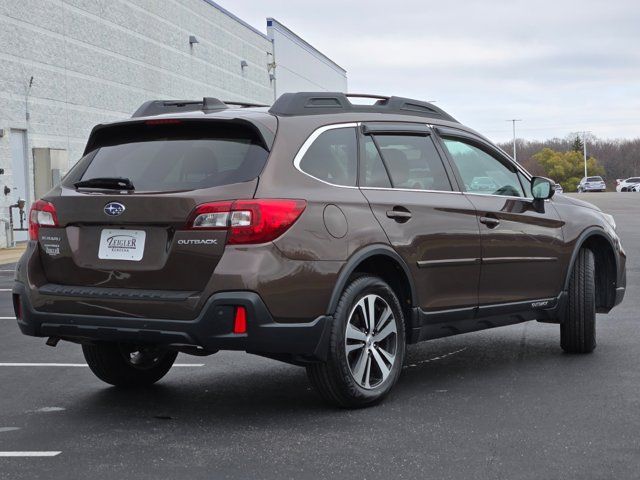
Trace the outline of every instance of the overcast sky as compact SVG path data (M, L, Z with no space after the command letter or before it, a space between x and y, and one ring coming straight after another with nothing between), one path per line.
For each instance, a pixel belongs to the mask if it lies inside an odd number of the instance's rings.
M511 140L511 117L524 119L517 125L519 138L540 139L565 136L572 131L589 130L599 137L618 138L640 137L640 0L531 0L429 1L407 0L385 1L218 0L219 4L260 30L266 31L266 16L276 18L347 70L349 91L399 95L434 101L459 120L496 141Z

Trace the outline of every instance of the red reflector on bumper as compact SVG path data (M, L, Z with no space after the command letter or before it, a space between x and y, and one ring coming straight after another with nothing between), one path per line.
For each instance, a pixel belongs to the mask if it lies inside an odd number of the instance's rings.
M247 330L246 313L246 308L241 306L236 307L234 322L233 333L236 334L245 334Z

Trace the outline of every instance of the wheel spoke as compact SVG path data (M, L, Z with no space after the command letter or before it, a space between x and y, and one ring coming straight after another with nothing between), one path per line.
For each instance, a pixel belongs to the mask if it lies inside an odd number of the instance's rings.
M367 321L367 333L372 334L375 327L375 306L376 296L370 295L366 297L368 309Z
M353 313L351 318L353 319L353 317L358 309L360 310L361 314L362 321L364 324L365 333L368 327L368 312L366 307L365 298L362 298L356 305L354 308Z
M368 361L369 355L368 357L366 349L362 349L362 351L353 371L354 378L359 384L363 385L363 379Z
M373 361L372 355L368 355L367 358L367 364L365 372L365 377L363 381L364 387L367 388L371 388L371 369Z
M374 341L376 342L380 342L384 340L385 338L394 333L397 333L397 330L396 325L394 321L391 321L387 323L387 324L383 329L374 336Z
M346 353L349 354L355 350L364 348L364 343L357 343L353 344L350 344L346 346Z
M375 348L371 349L371 354L372 354L371 358L374 359L377 365L381 372L382 376L382 381L384 381L388 376L390 372L390 369L385 362L378 352Z
M377 348L377 352L381 354L381 355L389 364L393 365L393 364L395 360L395 355L390 353L386 350L378 346Z
M385 309L382 314L379 321L376 323L375 328L376 331L382 328L386 323L392 313L391 309L387 306L386 305Z
M347 339L363 342L366 342L367 338L366 334L354 326L350 323L349 323L347 327L346 335Z

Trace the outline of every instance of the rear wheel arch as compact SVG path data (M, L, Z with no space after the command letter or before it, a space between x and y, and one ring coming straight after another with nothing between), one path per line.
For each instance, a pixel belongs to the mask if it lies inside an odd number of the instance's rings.
M387 245L371 245L353 254L341 271L334 287L328 307L328 313L333 314L336 310L339 299L343 291L349 283L358 276L367 274L381 278L394 290L401 304L407 324L411 325L411 310L416 304L417 299L412 277L409 269L400 255Z
M596 307L598 311L603 313L607 312L614 306L616 294L616 290L617 274L619 270L618 259L615 253L615 249L612 241L604 231L598 228L594 227L582 233L575 245L569 265L566 273L563 291L567 291L569 287L569 283L572 271L581 248L587 248L593 252L595 261L596 303Z

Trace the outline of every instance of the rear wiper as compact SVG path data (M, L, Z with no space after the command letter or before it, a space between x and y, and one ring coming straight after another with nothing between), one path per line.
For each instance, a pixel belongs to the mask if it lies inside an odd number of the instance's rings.
M126 190L134 190L135 188L130 179L119 177L99 177L81 181L74 183L75 188L94 188L103 189Z

